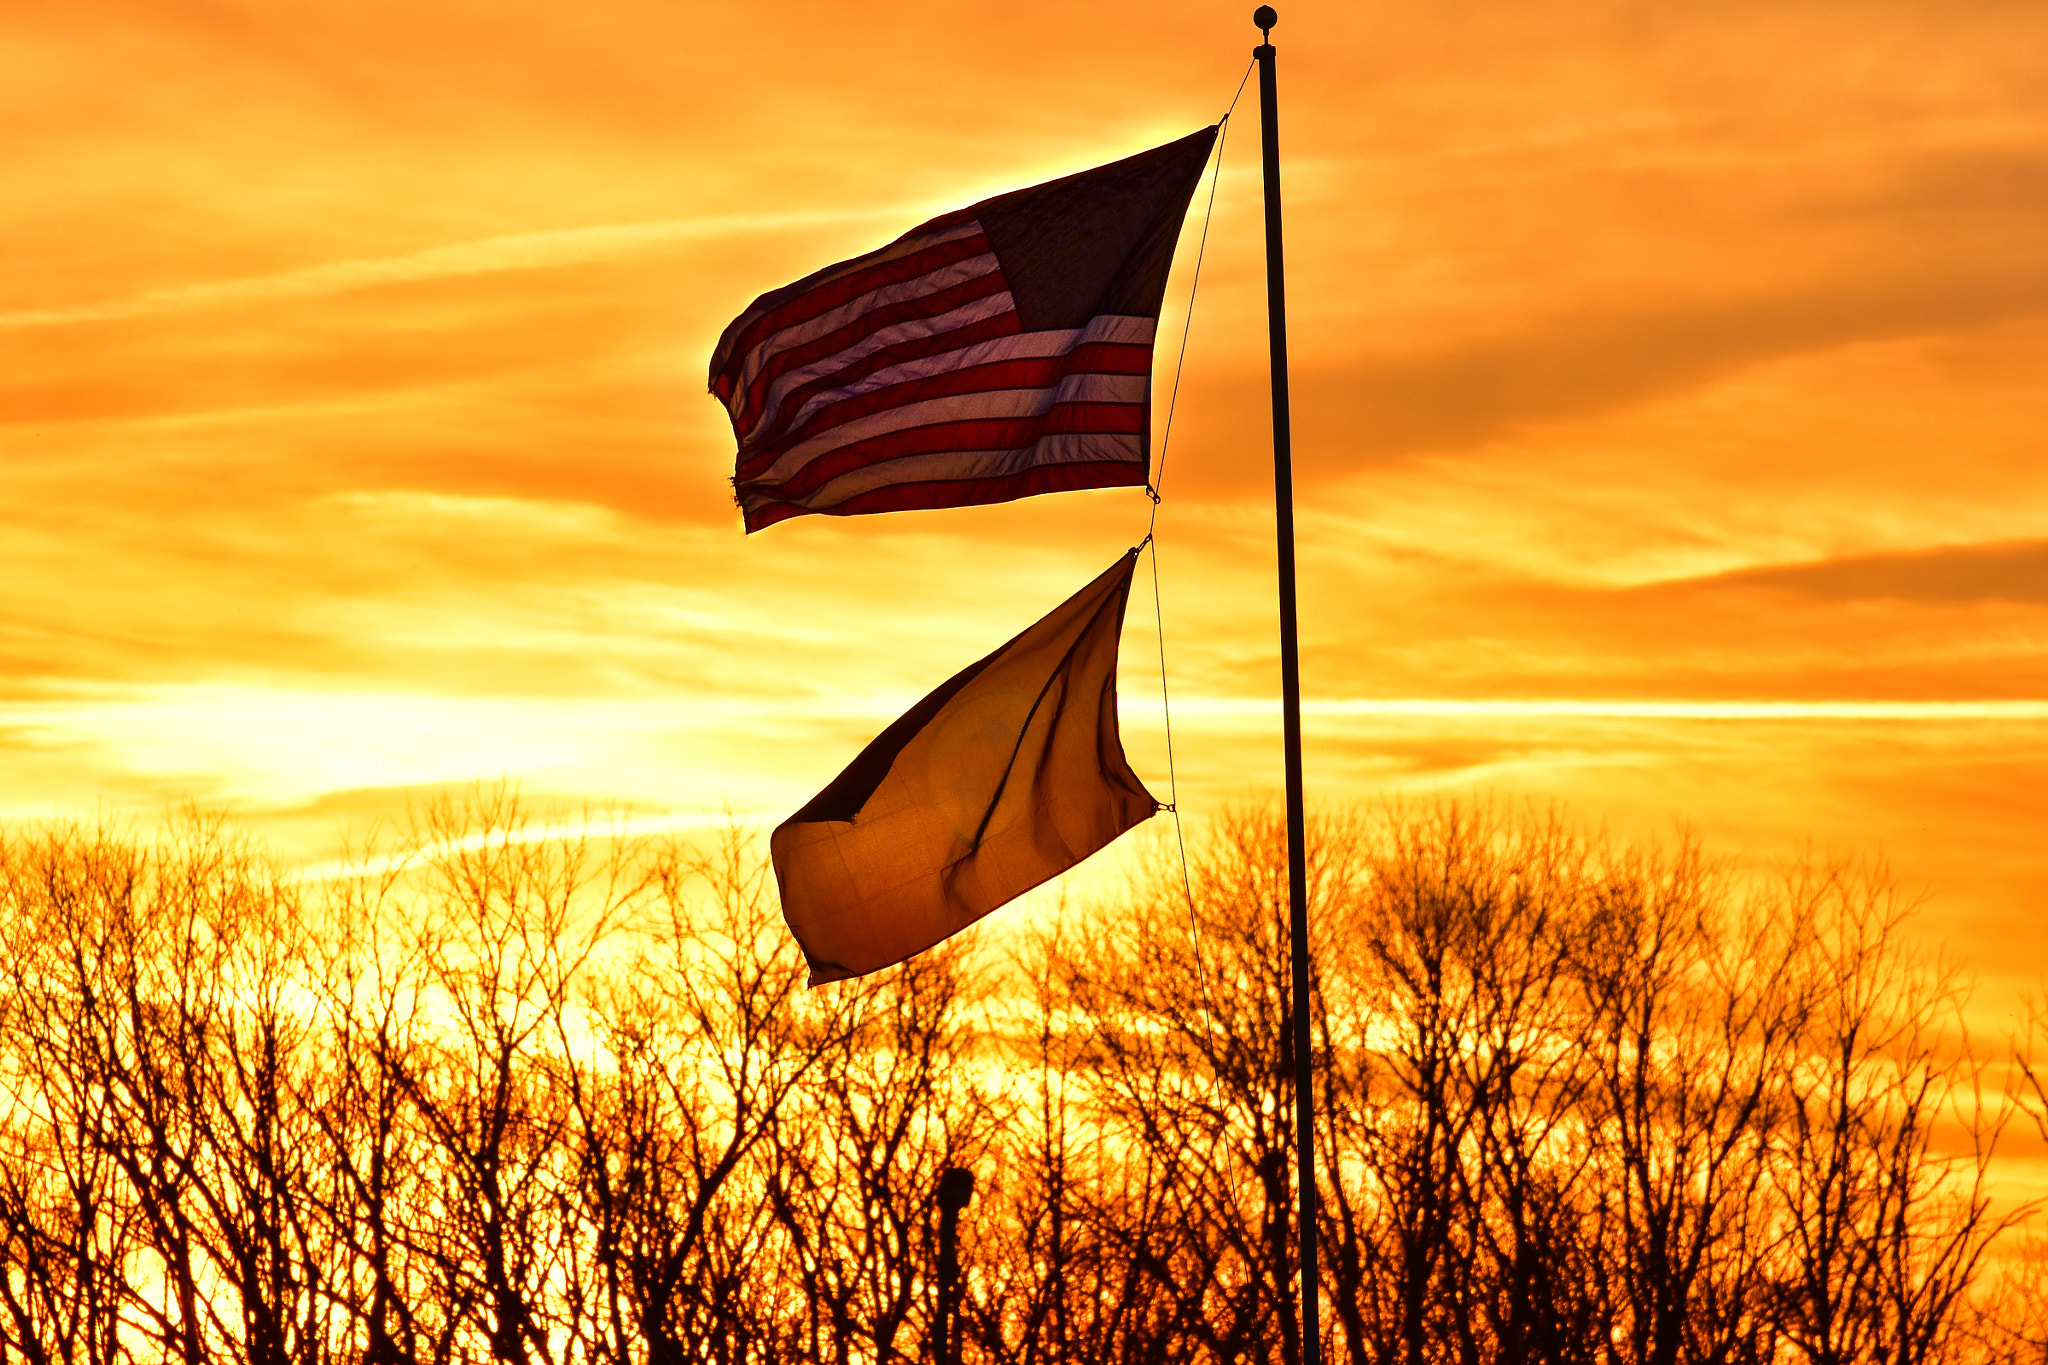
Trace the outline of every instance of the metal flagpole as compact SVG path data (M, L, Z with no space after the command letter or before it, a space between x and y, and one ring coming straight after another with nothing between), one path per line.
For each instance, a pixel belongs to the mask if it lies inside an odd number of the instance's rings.
M1277 115L1276 52L1269 38L1278 16L1273 7L1261 5L1252 16L1263 37L1253 54L1259 64L1271 376L1288 840L1292 993L1291 1026L1295 1103L1302 1345L1304 1365L1319 1365L1319 1305L1316 1241L1317 1190L1315 1173L1308 921L1291 457L1291 428L1287 357Z

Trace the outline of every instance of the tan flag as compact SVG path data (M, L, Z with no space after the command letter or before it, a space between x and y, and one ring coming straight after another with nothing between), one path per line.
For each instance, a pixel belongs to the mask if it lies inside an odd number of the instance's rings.
M811 967L811 984L865 974L913 956L1089 856L1160 809L1125 760L1119 737L1115 680L1119 637L1137 552L1134 548L1099 578L1000 649L949 680L881 734L818 796L775 830L770 843L785 916Z

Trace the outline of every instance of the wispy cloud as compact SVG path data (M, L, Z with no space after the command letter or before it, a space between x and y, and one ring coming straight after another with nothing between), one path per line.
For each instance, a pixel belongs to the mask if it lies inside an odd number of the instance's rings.
M1697 588L1769 588L1835 601L1905 600L1927 602L2048 602L2048 540L2013 543L1939 546L1924 550L1845 557L1817 562L1757 566L1726 574L1647 585L1644 592L1670 587Z
M378 286L471 275L552 268L627 257L681 242L872 220L914 221L921 210L916 206L886 205L852 209L716 215L625 224L607 224L497 236L390 256L351 258L273 274L183 285L90 304L0 313L0 328L12 329L112 321L190 311L231 304L322 295Z
M772 817L766 813L728 811L715 813L668 813L632 816L598 815L583 820L532 825L516 829L477 833L385 854L317 862L294 869L287 880L300 883L323 882L377 876L414 867L440 857L490 848L588 840L637 838L669 833L757 825Z

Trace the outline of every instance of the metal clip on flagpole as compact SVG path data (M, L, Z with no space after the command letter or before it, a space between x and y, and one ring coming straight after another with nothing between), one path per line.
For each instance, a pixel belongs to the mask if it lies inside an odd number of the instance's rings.
M1302 1357L1304 1365L1320 1365L1320 1349L1316 1230L1317 1186L1315 1170L1309 951L1294 534L1292 495L1291 444L1277 116L1276 51L1269 38L1278 16L1273 7L1261 5L1252 17L1264 40L1253 54L1259 66L1269 324L1287 812L1292 990L1291 1035L1296 1122Z

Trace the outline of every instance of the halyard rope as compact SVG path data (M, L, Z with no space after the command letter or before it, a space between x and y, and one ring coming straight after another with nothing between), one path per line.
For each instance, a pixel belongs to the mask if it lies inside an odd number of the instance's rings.
M1146 490L1153 506L1142 546L1150 548L1164 728L1169 775L1169 801L1165 808L1172 816L1206 1028L1213 1037L1215 1031L1210 986L1204 957L1178 798L1176 765L1172 734L1156 526L1168 450L1209 229L1213 211L1230 117L1247 83L1254 61L1247 69L1219 126L1210 186L1176 362L1155 476Z

